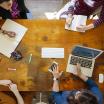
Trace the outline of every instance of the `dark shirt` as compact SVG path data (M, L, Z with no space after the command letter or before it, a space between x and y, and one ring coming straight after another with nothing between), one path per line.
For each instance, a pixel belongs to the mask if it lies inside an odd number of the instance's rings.
M52 92L52 96L54 99L56 103L57 104L69 104L67 101L68 96L69 96L73 93L74 94L78 91L76 90L71 90L73 91L68 91L56 92ZM89 89L98 99L99 104L103 104L103 97L101 92L96 84L93 80L89 79L86 81L87 86L88 84Z
M29 13L28 9L26 7L24 2L24 0L16 0L16 5L17 5L16 11L14 9L12 6L13 12L16 12L18 10L19 13L16 14L16 17L18 15L18 19L21 19L22 18L22 19L27 19L27 13ZM11 11L7 10L1 7L0 7L0 17L2 17L3 19L14 19L15 18L15 16L12 15ZM13 5L15 5L13 4ZM17 4L18 4L18 5Z

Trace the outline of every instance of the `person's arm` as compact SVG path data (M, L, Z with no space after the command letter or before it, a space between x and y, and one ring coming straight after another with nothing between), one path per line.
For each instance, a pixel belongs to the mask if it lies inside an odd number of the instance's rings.
M17 88L17 85L15 84L10 84L10 86L9 87L12 92L13 92L17 99L18 104L24 104L24 101Z
M10 80L0 80L0 85L8 86L8 85L12 83L12 81Z
M103 97L101 92L97 84L91 79L86 76L82 73L81 74L80 65L78 63L76 67L77 67L77 74L73 74L77 76L85 82L89 88L89 90L97 96L99 103L100 104L102 104L103 100Z
M76 0L71 0L70 3L70 5L67 12L65 13L69 16L66 18L66 24L70 25L73 19L74 9L74 5L75 7Z
M104 4L103 2L102 10L101 10L99 19L98 19L93 22L95 28L96 27L100 25L100 24L104 23Z
M62 74L62 72L59 72L58 65L56 65L52 66L52 68L53 72L52 70L53 78L53 86L52 90L55 92L59 92L59 81L58 81L60 77Z
M55 81L54 79L53 86L52 90L55 92L59 92L59 83L57 79Z
M78 25L77 30L81 32L83 31L86 31L94 28L98 26L103 23L104 23L104 2L103 5L100 15L99 19L96 20L92 23L88 25L84 26L79 26Z
M81 32L89 30L94 28L94 24L92 23L91 24L84 26L85 25L81 25L77 27L76 27L79 32Z

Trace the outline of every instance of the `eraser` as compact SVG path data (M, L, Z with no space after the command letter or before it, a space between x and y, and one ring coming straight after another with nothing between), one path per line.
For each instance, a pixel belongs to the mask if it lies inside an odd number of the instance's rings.
M99 83L103 83L104 81L104 75L103 74L99 74Z
M7 69L10 71L16 71L16 69L10 68Z

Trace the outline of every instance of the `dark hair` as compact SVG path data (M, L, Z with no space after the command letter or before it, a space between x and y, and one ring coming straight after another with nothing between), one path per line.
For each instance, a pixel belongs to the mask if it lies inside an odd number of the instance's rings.
M11 0L0 0L0 4L4 2L7 2Z
M70 95L67 99L69 104L98 104L98 100L96 96L91 93L90 91L86 90L81 90L79 95L77 99L75 99L75 95Z

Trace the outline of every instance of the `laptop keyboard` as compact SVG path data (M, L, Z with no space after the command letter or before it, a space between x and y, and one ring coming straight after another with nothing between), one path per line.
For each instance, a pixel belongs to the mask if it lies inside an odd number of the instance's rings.
M80 57L71 56L71 59L70 64L75 65L78 63L80 63L81 67L90 68L91 70L92 64L92 60L85 59Z

